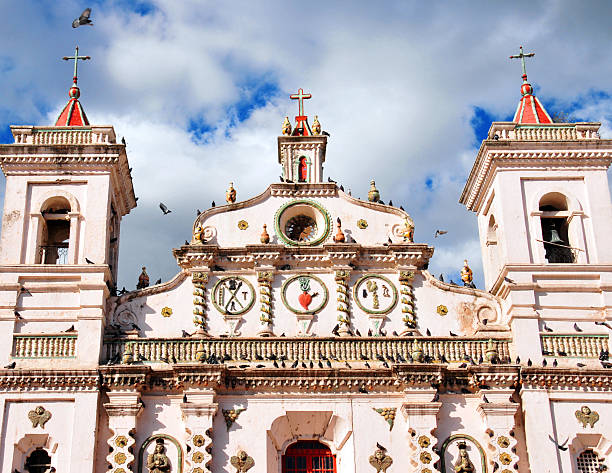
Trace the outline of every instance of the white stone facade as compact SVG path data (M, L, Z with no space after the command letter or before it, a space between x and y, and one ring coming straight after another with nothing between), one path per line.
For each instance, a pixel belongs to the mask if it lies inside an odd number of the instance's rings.
M313 171L306 183L273 183L256 198L209 209L197 217L186 245L174 250L179 273L168 282L115 296L119 222L136 204L124 145L117 144L112 127L14 127L15 144L0 146L0 160L7 182L0 252L0 360L8 367L0 371L0 470L28 472L35 455L49 455L49 469L68 472L232 472L247 464L249 472L294 472L283 464L302 440L325 445L331 471L352 472L581 472L590 464L610 464L612 421L606 408L612 400L612 372L607 367L611 314L612 254L606 240L612 232L612 213L606 173L612 158L612 141L598 138L598 124L520 126L495 122L480 150L460 201L478 215L487 291L440 282L426 270L434 248L411 241L409 215L396 207L355 199L322 178L327 137L279 137L279 162L285 166L297 156L310 156ZM147 466L149 457L162 442L169 465ZM562 251L551 253L547 228L557 224ZM570 258L564 247L571 246L572 262L550 262L551 257ZM469 466L454 468L465 448Z

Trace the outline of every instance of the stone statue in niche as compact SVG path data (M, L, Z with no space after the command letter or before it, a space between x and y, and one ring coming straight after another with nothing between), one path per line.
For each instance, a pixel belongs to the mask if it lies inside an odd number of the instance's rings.
M465 442L460 442L458 445L459 452L459 456L458 460L454 463L454 473L474 473L475 469L473 464L470 459L467 452L467 447Z
M150 473L169 473L171 469L170 461L165 453L165 447L163 438L157 438L155 447L154 452L147 456L147 467Z

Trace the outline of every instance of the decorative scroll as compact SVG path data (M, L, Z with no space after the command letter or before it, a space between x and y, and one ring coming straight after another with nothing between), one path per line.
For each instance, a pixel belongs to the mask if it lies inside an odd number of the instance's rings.
M194 304L194 310L193 308L194 317L193 321L199 331L206 333L206 296L205 287L208 281L208 274L204 272L194 272L192 278L194 288L193 292L194 298L193 302Z
M349 296L348 284L350 276L350 272L346 270L337 270L335 275L337 298L337 313L338 311L337 319L339 323L339 328L338 333L345 335L350 334L350 319Z
M263 327L262 333L272 334L272 324L273 320L272 309L272 291L271 291L274 275L272 271L258 271L258 277L260 304L260 322Z
M417 328L417 322L415 306L415 301L414 290L412 284L415 275L414 271L400 271L399 277L400 285L400 292L403 318L402 319L406 327L406 332Z

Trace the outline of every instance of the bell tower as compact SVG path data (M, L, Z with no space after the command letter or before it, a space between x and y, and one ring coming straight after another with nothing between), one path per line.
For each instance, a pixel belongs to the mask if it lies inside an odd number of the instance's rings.
M121 218L137 205L124 144L117 143L113 126L91 126L79 100L80 91L77 85L77 65L79 60L89 60L89 56L78 56L78 46L74 56L63 58L74 61L73 83L69 91L69 100L54 126L11 126L14 143L0 145L0 166L6 178L6 187L0 246L0 322L2 327L0 361L5 361L17 341L10 339L14 332L41 333L60 332L72 326L75 332L88 335L78 335L75 348L81 353L79 360L98 361L106 300L116 284L120 225Z
M302 183L306 184L323 182L323 164L325 160L325 155L328 135L322 130L317 116L315 116L312 128L308 122L308 118L304 113L304 100L312 98L312 94L307 94L300 88L297 93L290 96L290 98L298 101L298 114L295 118L295 124L293 128L287 116L282 126L282 136L278 136L278 159L282 167L282 177L285 182Z
M607 170L612 160L612 140L601 138L598 132L600 123L554 123L533 92L533 88L527 81L524 59L534 54L524 54L521 47L519 57L523 64L521 98L513 122L494 122L481 146L460 199L461 203L477 214L486 287L491 293L502 298L513 330L521 330L526 352L534 362L541 358L539 333L548 329L572 334L574 323L600 321L612 318L612 248L608 240L612 232L612 215ZM596 332L600 329L591 323L587 326Z

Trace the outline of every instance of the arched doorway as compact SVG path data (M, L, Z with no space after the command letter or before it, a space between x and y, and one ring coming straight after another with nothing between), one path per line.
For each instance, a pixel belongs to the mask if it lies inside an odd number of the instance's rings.
M336 473L336 459L329 448L325 445L315 440L301 440L289 446L282 458L282 473Z

